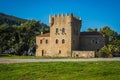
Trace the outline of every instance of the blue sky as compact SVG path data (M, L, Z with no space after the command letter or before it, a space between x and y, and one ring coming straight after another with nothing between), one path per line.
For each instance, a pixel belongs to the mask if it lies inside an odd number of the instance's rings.
M103 27L104 26L108 26L112 29L120 33L120 0L1 0L0 3L0 12L1 12L12 15L22 18L28 19L32 19L39 20L48 25L49 25L48 21L49 15L52 15L60 13L60 14L64 13L64 14L68 13L68 14L72 13L77 16L82 18L83 22L82 27L82 31L86 31L89 27L92 28L98 28L98 29Z

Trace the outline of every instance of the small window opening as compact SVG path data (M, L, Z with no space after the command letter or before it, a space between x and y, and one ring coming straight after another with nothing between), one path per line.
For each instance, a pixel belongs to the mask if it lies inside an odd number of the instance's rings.
M65 42L64 38L62 41L62 44L66 43Z
M61 54L61 50L59 50L59 54Z
M58 39L56 39L56 44L58 44Z
M48 44L48 40L46 40L46 44Z
M56 33L58 33L58 28L56 28Z
M65 33L65 28L62 28L62 33Z
M40 44L42 44L42 40L40 40Z

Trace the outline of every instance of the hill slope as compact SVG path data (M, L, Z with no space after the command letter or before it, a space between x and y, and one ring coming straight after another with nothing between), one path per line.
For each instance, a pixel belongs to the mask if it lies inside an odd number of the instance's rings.
M0 13L0 25L6 23L10 26L12 25L16 25L14 24L19 25L24 22L28 20L24 19L23 19L13 16L2 13Z
M0 25L1 25L5 23L6 23L10 26L15 25L20 25L20 24L25 22L29 20L25 19L24 19L13 16L7 14L1 13L0 14ZM44 26L42 27L49 28L49 26L45 24L40 22L41 27Z

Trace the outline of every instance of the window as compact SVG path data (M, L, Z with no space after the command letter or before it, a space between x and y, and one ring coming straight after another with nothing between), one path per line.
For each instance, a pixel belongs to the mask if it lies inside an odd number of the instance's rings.
M94 42L94 40L91 40L91 44L95 43Z
M97 38L96 40L96 44L99 44L99 40Z
M73 45L75 42L75 40L73 40Z
M42 40L40 40L40 44L42 44Z
M62 44L66 43L65 42L64 38L63 40L62 38Z
M59 54L61 54L61 50L59 50Z
M99 49L96 50L99 51Z
M76 30L76 35L78 35L78 30Z
M58 28L56 28L56 33L58 33Z
M56 44L58 44L58 39L56 39Z
M48 40L46 40L46 44L48 44Z
M75 32L76 32L74 27L73 29L73 33L75 36Z
M65 33L65 28L62 28L62 33Z

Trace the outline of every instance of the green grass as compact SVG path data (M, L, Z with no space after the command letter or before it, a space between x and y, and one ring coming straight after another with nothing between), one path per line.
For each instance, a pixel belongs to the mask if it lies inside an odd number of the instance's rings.
M109 62L105 61L107 62L61 62L41 63L27 63L11 64L0 64L0 80L120 80L120 62L118 61L113 61Z

